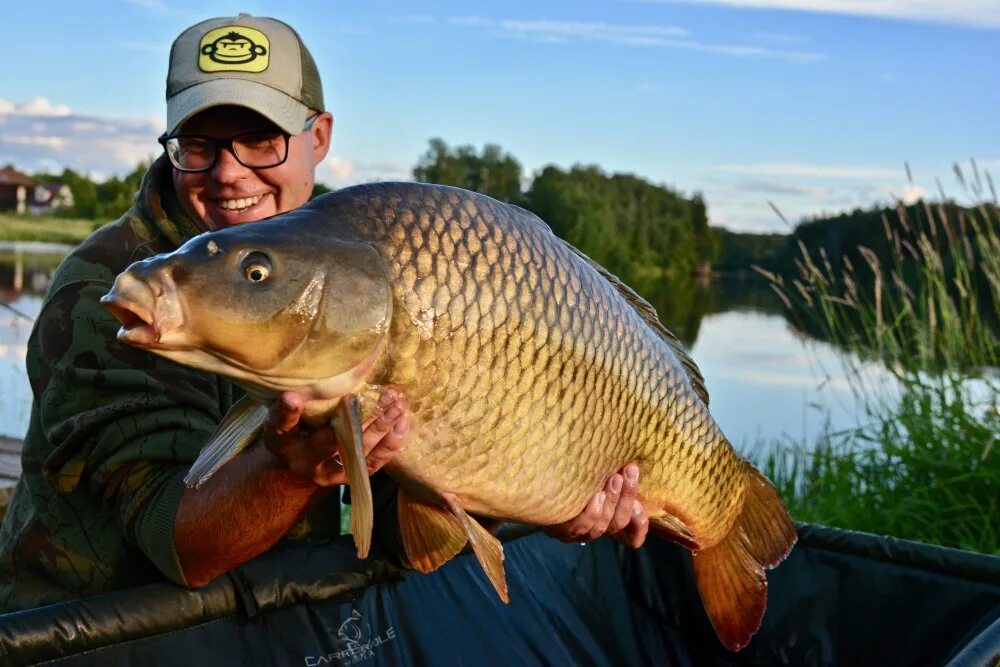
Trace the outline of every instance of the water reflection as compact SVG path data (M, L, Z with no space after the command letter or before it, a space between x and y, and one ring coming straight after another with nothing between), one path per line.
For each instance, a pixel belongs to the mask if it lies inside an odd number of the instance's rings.
M763 279L752 276L724 276L715 280L682 278L672 280L664 279L636 281L632 286L656 308L662 322L679 337L689 351L698 339L701 325L706 316L730 311L751 312L782 317L782 304Z
M681 338L704 373L712 401L712 411L735 446L745 449L760 440L790 439L799 442L813 442L828 418L834 427L848 427L856 422L853 396L840 366L841 355L829 345L808 339L795 332L782 315L781 303L762 280L729 278L710 282L657 280L641 282L635 287L654 304L665 324ZM0 307L0 385L3 389L0 404L0 434L18 437L26 433L32 396L24 368L24 355L32 323ZM54 252L0 244L0 300L29 316L36 316L52 275L66 248ZM872 373L880 374L879 367L873 366Z
M64 246L48 246L44 244L22 244L0 243L0 302L8 307L0 307L0 401L0 435L20 437L26 432L30 414L31 394L24 365L27 341L44 295L56 267L68 248Z

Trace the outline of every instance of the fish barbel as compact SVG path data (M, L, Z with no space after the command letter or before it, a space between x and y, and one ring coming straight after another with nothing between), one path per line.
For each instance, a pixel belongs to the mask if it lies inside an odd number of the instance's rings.
M772 485L731 447L708 411L708 395L699 369L649 305L615 277L558 237L536 216L520 208L456 188L409 183L361 185L323 196L299 209L268 220L199 235L174 252L131 265L103 301L122 323L119 339L177 361L234 378L249 389L249 396L229 414L191 472L193 483L202 480L249 441L262 425L266 399L285 389L305 392L312 420L334 419L354 497L355 537L363 556L371 535L370 500L358 495L368 483L359 429L361 411L388 385L407 394L417 428L407 447L384 468L399 484L399 522L408 561L423 572L434 570L470 543L499 595L507 601L501 543L468 514L540 525L558 524L576 516L612 474L631 461L640 468L638 496L655 532L688 548L704 606L721 641L732 650L743 648L760 625L766 601L766 570L782 561L796 541L794 527Z

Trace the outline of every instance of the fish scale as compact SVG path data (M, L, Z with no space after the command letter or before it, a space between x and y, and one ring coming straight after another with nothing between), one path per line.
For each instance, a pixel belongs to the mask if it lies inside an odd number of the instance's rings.
M641 499L652 508L664 500L655 489L676 488L683 496L673 499L691 523L718 531L728 527L733 516L720 521L700 519L696 506L709 514L733 514L742 497L741 476L732 473L725 484L699 473L709 456L690 448L680 448L695 466L676 466L677 447L663 447L716 433L691 422L706 423L691 406L679 411L670 401L689 401L693 391L684 380L679 363L671 363L670 352L611 286L528 213L481 198L461 200L446 190L414 189L412 199L404 186L396 186L399 192L384 198L377 193L358 203L366 212L342 214L384 254L399 304L390 329L389 365L394 371L391 381L407 391L418 423L465 412L475 403L496 415L505 412L502 428L490 427L491 420L450 420L447 435L437 434L431 447L423 447L419 437L395 460L400 469L417 469L426 480L445 475L462 483L452 490L465 500L469 510L493 515L502 506L503 517L535 523L556 523L574 516L609 474L634 459L641 468ZM540 384L564 400L539 411L529 391ZM716 450L714 458L739 460L720 436L700 449ZM671 411L680 418L679 434L658 429ZM456 452L470 448L490 452L491 460L484 467L479 456L463 457ZM509 460L520 461L516 486L505 472ZM563 350L563 355L539 354L535 334L545 347ZM446 391L447 379L465 377L456 391ZM419 325L433 319L431 336L423 336ZM453 335L456 326L471 332L467 337ZM688 477L681 484L668 479L671 475ZM615 323L615 336L609 335L609 323ZM667 384L673 392L658 391Z
M256 436L266 411L261 398L287 388L306 392L309 422L333 424L355 501L351 527L362 558L371 540L372 506L361 436L361 406L370 406L387 385L405 392L417 427L407 446L384 467L399 482L400 528L408 559L423 572L433 571L469 542L501 599L508 600L500 543L466 513L543 525L560 523L577 516L613 473L634 460L640 469L638 496L654 531L691 549L697 584L714 629L728 648L741 649L759 626L766 599L765 569L780 563L795 542L794 527L772 486L734 451L710 415L702 374L645 300L552 233L542 221L522 209L459 189L410 183L362 185L326 195L293 212L251 225L219 230L191 240L174 253L137 263L122 275L104 301L124 324L118 338L183 362L233 376L256 390L245 404L233 409L194 465L188 478L203 481ZM254 325L252 346L238 334Z

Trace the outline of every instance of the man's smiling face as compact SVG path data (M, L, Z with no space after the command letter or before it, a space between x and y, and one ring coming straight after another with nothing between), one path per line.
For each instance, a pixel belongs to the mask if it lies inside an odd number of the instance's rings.
M288 157L282 165L264 169L248 168L240 163L229 150L220 149L214 168L202 173L187 173L174 170L173 181L178 198L184 211L207 230L256 221L297 208L308 201L314 184L314 170L329 150L332 118L329 113L322 113L311 127L289 138ZM221 106L202 111L185 122L179 132L224 139L241 133L268 130L278 131L275 125L261 115L243 107Z

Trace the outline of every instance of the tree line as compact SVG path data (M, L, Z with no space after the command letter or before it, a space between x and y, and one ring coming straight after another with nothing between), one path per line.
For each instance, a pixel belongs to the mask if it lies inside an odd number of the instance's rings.
M551 165L544 168L527 183L521 164L495 144L487 144L480 152L471 146L450 147L442 139L431 139L429 148L419 159L413 173L414 180L456 186L476 191L523 207L539 216L560 236L627 281L650 277L690 276L704 262L710 262L719 254L718 239L709 229L706 204L700 194L688 196L629 174L608 174L596 166L577 165L567 170Z
M864 279L868 264L864 251L888 263L894 250L891 229L915 225L943 243L967 243L973 249L978 231L969 219L997 220L995 203L976 206L976 213L951 201L932 204L923 201L907 206L860 208L834 216L802 220L789 234L736 232L709 225L706 203L699 192L689 196L630 174L608 174L596 166L575 165L568 170L548 165L527 182L519 161L496 145L488 144L480 152L471 146L449 147L442 139L433 139L413 170L414 180L452 185L474 190L523 207L537 214L551 226L553 231L614 272L633 283L648 277L687 277L709 266L716 273L750 272L755 265L782 276L798 273L803 251L837 267L844 262L859 267L858 274ZM983 207L993 209L993 214L983 216Z
M838 265L845 259L861 267L866 265L858 247L870 248L878 257L887 257L891 249L885 230L905 220L930 225L923 201L908 207L858 209L831 217L802 221L789 234L767 234L736 232L709 225L707 205L700 193L688 195L631 174L607 173L596 165L576 165L567 169L550 165L528 177L519 161L496 144L487 144L480 150L468 145L452 146L436 137L417 161L412 173L414 180L456 186L476 191L531 210L551 226L554 232L632 284L665 279L684 279L708 269L718 273L749 273L754 265L783 276L795 273L803 247L818 256L821 248L831 264ZM66 183L74 195L74 206L60 215L103 221L115 219L130 207L149 164L143 163L124 176L99 181L68 168L57 174L34 174L36 181ZM961 222L967 210L950 202L939 206L958 236L967 237L975 232ZM329 187L317 182L313 196L329 191Z
M124 177L113 176L103 181L96 180L89 175L67 168L60 173L37 173L30 176L39 183L61 183L67 185L72 193L74 202L73 206L56 212L57 216L106 221L110 221L119 217L131 206L149 165L145 162L139 164Z

